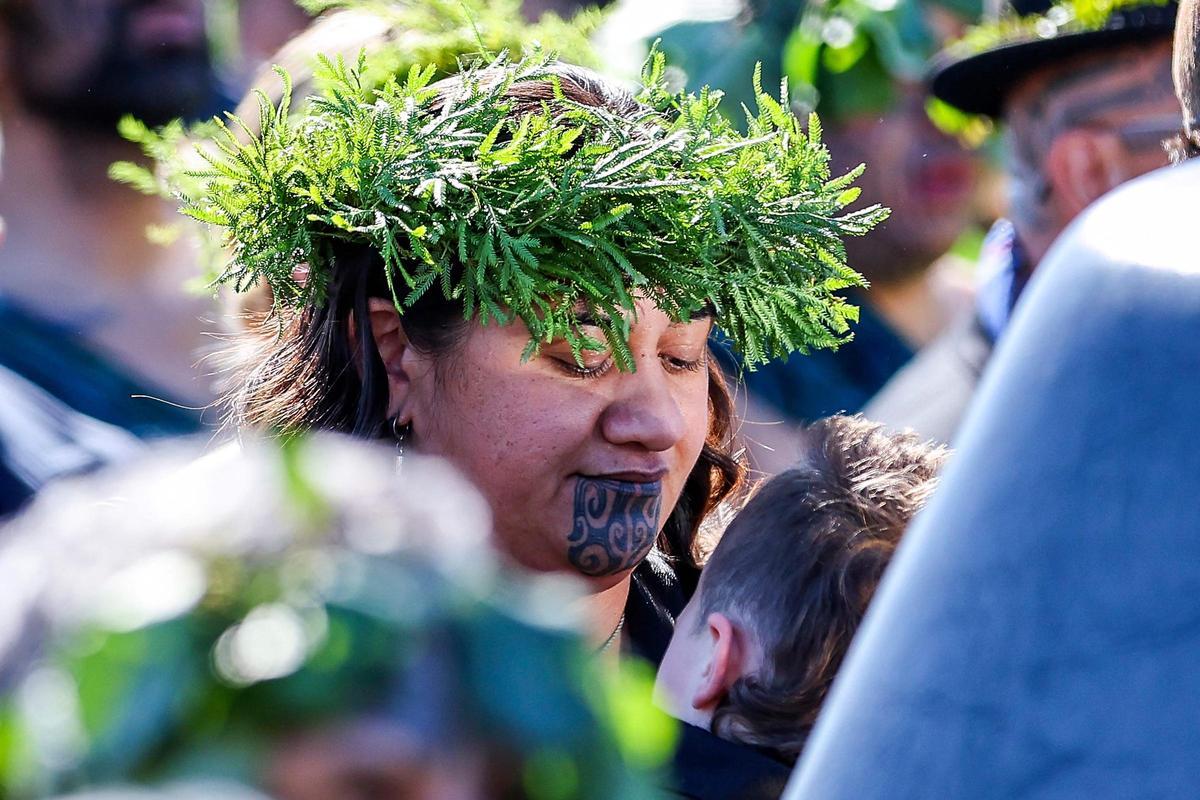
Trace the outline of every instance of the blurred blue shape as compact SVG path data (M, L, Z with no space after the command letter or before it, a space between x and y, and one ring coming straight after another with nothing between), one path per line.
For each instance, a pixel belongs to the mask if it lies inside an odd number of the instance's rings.
M1200 421L1200 235L1193 212L1200 181L1199 163L1151 174L1106 198L1071 228L1039 269L989 370L962 432L960 452L925 514L916 521L885 580L785 797L807 799L1168 798L1195 797L1200 781Z

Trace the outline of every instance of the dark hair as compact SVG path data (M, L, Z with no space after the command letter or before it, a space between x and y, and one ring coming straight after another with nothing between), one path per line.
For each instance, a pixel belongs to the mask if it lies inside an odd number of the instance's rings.
M266 328L247 332L238 354L234 385L228 396L232 425L288 433L320 428L374 439L391 435L388 413L388 380L371 331L368 307L370 298L391 297L381 256L365 245L339 242L330 247L330 279L324 301L261 323ZM735 449L732 399L715 358L710 358L708 395L710 424L703 450L660 537L658 547L691 572L681 577L694 582L700 559L696 538L704 517L741 484L745 470ZM560 89L547 79L514 84L508 92L517 115L556 101L557 90L569 102L604 108L618 114L633 115L647 112L629 93L580 68L558 64L554 69ZM421 352L450 356L469 326L461 301L448 299L435 288L404 309L400 322L410 343ZM443 101L461 88L461 82L453 78L435 84Z
M1200 3L1195 0L1182 0L1177 14L1174 36L1173 67L1172 71L1177 96L1182 109L1183 129L1165 144L1174 164L1200 155Z
M932 493L946 450L919 442L914 434L889 434L879 425L858 417L834 416L808 426L803 463L767 482L732 522L705 568L700 599L703 621L713 610L728 613L747 628L763 651L762 669L735 682L713 715L713 731L724 738L769 748L792 761L798 756L868 604L906 526Z
M1200 156L1200 130L1191 130L1186 127L1179 132L1167 139L1164 143L1164 147L1170 159L1172 164L1178 164L1190 159Z

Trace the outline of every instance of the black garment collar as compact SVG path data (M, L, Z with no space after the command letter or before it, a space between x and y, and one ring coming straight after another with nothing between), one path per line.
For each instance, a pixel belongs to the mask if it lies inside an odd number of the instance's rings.
M626 651L645 659L656 667L661 663L673 633L675 621L694 592L695 581L679 573L672 564L656 549L634 570L625 612Z
M674 760L675 783L674 792L677 796L694 800L778 800L784 789L792 771L790 766L761 749L726 741L703 729L689 724L683 724L681 739Z

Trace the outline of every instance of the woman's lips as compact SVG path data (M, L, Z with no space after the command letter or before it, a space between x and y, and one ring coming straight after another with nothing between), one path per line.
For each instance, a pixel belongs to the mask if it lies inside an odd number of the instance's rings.
M661 482L668 472L665 468L650 470L628 470L599 473L580 473L580 477L597 480L634 484L648 484Z

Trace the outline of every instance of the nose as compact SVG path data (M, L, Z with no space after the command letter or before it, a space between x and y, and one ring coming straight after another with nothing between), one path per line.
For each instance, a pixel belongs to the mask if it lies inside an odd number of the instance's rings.
M684 416L668 375L656 359L637 359L637 372L619 374L621 387L601 417L601 432L607 442L624 446L633 445L657 452L665 451L675 446L686 433Z

